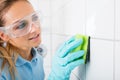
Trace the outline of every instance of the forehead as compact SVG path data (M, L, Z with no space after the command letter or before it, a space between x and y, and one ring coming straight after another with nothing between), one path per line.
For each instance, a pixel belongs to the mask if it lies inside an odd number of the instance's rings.
M5 15L4 17L5 19L5 23L6 21L5 25L8 25L16 21L17 20L18 20L24 17L33 12L34 12L34 10L31 4L25 1L21 1L23 0L19 1L15 3L10 7L8 11Z

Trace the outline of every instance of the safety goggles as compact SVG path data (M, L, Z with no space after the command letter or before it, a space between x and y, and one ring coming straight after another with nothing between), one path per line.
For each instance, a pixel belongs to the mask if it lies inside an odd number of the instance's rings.
M40 13L41 12L37 11L35 12L34 12L23 18L14 22L14 23L8 26L2 27L0 27L0 31L1 31L10 36L14 38L23 36L27 34L31 31L32 24L37 25L35 26L39 28L40 26Z

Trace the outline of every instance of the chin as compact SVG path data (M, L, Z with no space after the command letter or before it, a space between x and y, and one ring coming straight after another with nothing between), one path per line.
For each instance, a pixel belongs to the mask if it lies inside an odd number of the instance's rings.
M35 43L33 47L37 47L41 44L41 40L40 42Z

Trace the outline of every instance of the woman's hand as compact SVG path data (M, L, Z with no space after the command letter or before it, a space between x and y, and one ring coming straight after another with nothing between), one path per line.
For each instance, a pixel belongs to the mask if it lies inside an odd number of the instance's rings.
M53 58L52 63L52 69L50 74L48 78L48 80L69 80L69 79L71 72L75 67L79 66L79 65L84 63L84 60L79 57L82 57L84 55L84 51L83 50L73 51L74 49L81 45L83 41L82 39L76 40L74 35L72 38L62 44L61 46L57 51Z

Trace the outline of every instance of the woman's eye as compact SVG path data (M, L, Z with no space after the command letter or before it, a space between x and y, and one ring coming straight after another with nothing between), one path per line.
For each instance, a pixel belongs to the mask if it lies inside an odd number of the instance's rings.
M32 17L32 21L37 21L39 17L37 16L39 15L33 15Z
M28 24L28 22L24 20L24 21L19 22L19 23L20 24L16 25L15 29L21 29L25 28Z

